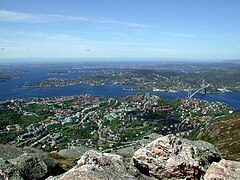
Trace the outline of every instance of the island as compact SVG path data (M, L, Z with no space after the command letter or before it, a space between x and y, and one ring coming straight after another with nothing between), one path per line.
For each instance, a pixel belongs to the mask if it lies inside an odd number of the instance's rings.
M203 81L208 84L207 91L210 92L219 92L240 91L240 75L238 70L221 69L217 69L209 68L201 67L203 68L195 69L193 68L187 71L183 70L180 71L175 69L174 70L154 69L134 69L126 70L122 69L96 72L87 74L82 74L78 77L74 78L50 78L42 81L31 83L25 84L25 87L49 87L68 86L82 83L94 86L109 84L136 85L134 87L124 90L140 90L163 91L171 92L182 91L197 90L203 85Z

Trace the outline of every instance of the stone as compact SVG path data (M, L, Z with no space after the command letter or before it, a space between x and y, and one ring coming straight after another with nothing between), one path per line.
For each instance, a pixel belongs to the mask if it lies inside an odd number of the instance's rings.
M47 165L40 159L30 154L24 153L26 154L24 154L17 158L9 160L9 162L13 165L19 170L21 174L24 179L38 179L42 178L47 175L48 169Z
M4 145L0 144L0 180L3 179L42 179L47 177L50 175L57 175L62 173L65 172L60 166L60 165L53 160L48 154L40 150L33 148L26 147L22 148L14 147L16 146Z
M128 180L142 179L146 179L143 174L142 176L140 173L135 167L128 163L126 163L122 157L118 155L105 153L101 153L91 150L85 153L78 161L76 166L58 178L61 180L85 179L92 180L114 180L116 179L121 180L130 179ZM57 179L53 177L52 177L48 179Z
M59 151L58 154L65 157L76 158L74 159L81 157L85 152L89 150L87 147L81 146L76 146L78 147L74 147L70 149L64 149Z
M214 161L208 169L204 177L204 180L211 180L215 179L220 180L236 180L240 179L240 162L227 160L223 159L221 161L217 163L215 162Z
M138 170L142 173L148 176L159 179L200 179L205 173L208 168L212 162L217 162L221 160L221 157L214 147L214 146L209 143L201 141L192 141L185 139L178 138L173 135L168 135L159 138L152 142L146 146L136 151L133 156L131 161Z
M8 161L3 159L4 158L0 158L0 179L3 180L9 180L7 179L16 180L23 180L23 176L22 178L21 174L17 168Z
M16 146L6 145L0 144L0 158L7 159L12 159L20 156L24 153L22 149L15 147Z
M24 146L23 151L26 153L30 154L35 157L43 161L47 166L48 172L47 174L50 175L57 175L62 173L65 172L62 167L60 167L59 163L58 163L51 157L47 153L35 148L25 147Z

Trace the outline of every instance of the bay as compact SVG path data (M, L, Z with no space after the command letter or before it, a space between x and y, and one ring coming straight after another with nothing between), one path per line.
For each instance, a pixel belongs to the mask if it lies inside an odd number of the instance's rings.
M10 67L2 69L0 67L0 70L11 71L18 70L20 69L21 71L15 75L23 76L23 78L7 80L3 82L0 82L0 100L15 98L36 97L66 96L84 94L91 94L95 96L116 97L121 97L125 96L132 95L138 92L145 92L149 93L156 94L163 96L170 100L178 98L187 98L187 92L182 91L178 92L169 92L143 91L137 91L125 90L123 89L135 87L132 85L108 84L97 86L92 86L84 84L70 85L72 86L54 87L28 88L24 87L25 82L31 83L39 81L50 78L73 77L77 77L82 74L91 73L96 73L91 71L87 72L75 72L67 73L63 75L55 74L49 74L49 72L54 72L54 70L51 70L51 67L41 66L25 67ZM194 96L194 98L202 99L210 101L216 101L223 102L231 106L235 110L240 109L240 92L228 92L224 93L211 93L203 94L199 93ZM67 66L65 65L57 68L68 69L72 69L72 66Z

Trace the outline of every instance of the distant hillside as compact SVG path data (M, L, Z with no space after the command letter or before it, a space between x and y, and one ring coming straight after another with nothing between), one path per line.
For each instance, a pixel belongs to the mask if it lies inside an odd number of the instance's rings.
M200 140L200 139L211 143L217 147L222 155L225 159L234 160L240 161L240 140L239 142L240 136L240 112L238 111L221 118L215 120L206 125L205 128L202 128L194 131L190 134L189 139L196 140Z
M232 63L236 63L240 64L240 59L237 59L233 60L226 60L222 62Z

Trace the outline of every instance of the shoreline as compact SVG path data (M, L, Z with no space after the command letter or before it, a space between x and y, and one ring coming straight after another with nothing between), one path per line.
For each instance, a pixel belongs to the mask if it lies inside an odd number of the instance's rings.
M112 97L126 97L130 95L138 93L139 92L154 94L156 94L164 97L169 100L171 100L181 98L187 98L187 92L185 91L170 92L166 91L162 91L142 90L127 90L127 91L132 92L132 94L131 93L127 94L111 95L110 96L106 94L105 95L100 93L100 94L95 92L87 93L82 92L78 93L77 92L75 93L69 94L43 95L39 92L39 95L22 96L4 97L0 97L0 101L8 101L13 99L22 98L45 98L56 97L60 97L77 96L83 94L90 94L93 96ZM220 92L216 92L208 93L206 94L211 94L216 95L216 97L204 98L193 97L193 98L207 100L207 101L216 102L223 102L228 105L232 107L234 111L239 110L240 110L240 107L233 101L237 101L234 98L218 99L217 95L236 93L240 93L240 91L232 91L230 92L224 92L226 93ZM43 87L41 88L34 88L37 89L48 89L52 87ZM33 88L27 88L30 89L35 89ZM61 88L59 87L54 87L57 88ZM121 90L126 91L126 90L124 90L123 90L124 88ZM186 96L183 95L186 94ZM82 84L85 85L87 84Z

